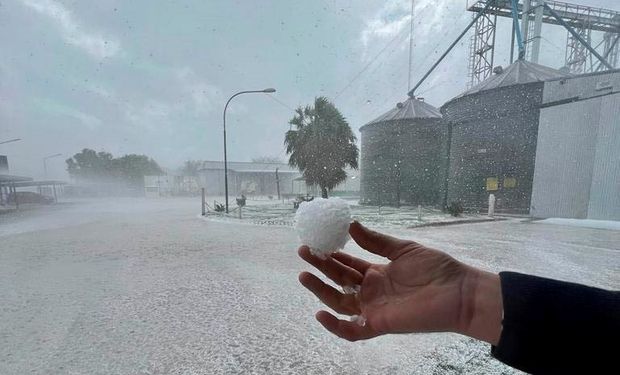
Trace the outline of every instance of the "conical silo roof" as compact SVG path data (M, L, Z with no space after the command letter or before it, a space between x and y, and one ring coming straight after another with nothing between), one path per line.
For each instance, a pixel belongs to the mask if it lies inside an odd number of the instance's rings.
M384 122L402 120L407 120L427 118L441 118L442 116L438 109L418 98L410 97L403 102L399 102L395 107L363 126Z
M559 78L570 76L570 74L545 66L522 60L518 60L505 68L495 73L489 78L459 95L454 99L480 92L502 87L512 86L512 85L546 81Z

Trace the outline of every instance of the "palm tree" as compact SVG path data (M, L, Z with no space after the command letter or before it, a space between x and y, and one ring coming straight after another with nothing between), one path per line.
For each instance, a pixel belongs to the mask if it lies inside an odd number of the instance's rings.
M289 165L299 168L307 184L311 186L319 185L323 198L327 198L329 191L347 179L345 168L349 166L357 170L359 152L355 143L356 138L345 118L331 102L326 97L317 97L314 103L314 107L309 106L297 108L296 115L288 122L294 127L286 133L284 142L289 159Z

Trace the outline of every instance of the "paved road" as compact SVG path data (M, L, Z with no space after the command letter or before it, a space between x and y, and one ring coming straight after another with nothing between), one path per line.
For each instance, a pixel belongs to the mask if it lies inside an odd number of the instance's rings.
M291 229L205 221L198 218L195 200L129 200L72 205L0 219L0 374L34 373L105 374L347 373L407 374L412 373L513 373L487 355L488 347L457 335L435 334L384 337L366 342L349 343L326 334L312 318L320 303L302 290L296 280L299 271L307 268L295 255L297 241ZM456 257L494 271L511 269L611 288L620 289L620 232L517 222L504 222L392 231L396 235L407 236L449 252ZM348 244L347 251L362 254L356 245Z

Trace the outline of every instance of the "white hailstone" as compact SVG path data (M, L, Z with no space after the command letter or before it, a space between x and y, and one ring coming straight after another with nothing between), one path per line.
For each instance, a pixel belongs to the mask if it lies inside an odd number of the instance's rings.
M351 286L342 286L344 294L350 294L354 295L360 293L361 287L360 285L355 285Z
M350 321L353 322L354 322L360 326L363 327L365 326L367 321L365 317L361 315L353 315L350 317Z
M328 255L342 249L350 238L348 231L351 220L351 212L348 204L343 200L339 198L332 198L326 199L320 198L316 198L309 202L302 202L297 211L295 217L295 229L302 244L308 246L312 254L324 260Z

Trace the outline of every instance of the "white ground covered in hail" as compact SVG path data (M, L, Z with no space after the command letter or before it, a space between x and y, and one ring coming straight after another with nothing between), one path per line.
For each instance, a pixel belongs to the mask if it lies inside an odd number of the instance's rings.
M298 272L310 269L295 253L299 241L292 227L199 220L200 198L184 199L95 201L61 205L0 216L0 374L237 374L460 374L465 373L510 374L514 371L489 357L489 346L454 334L393 335L353 344L330 335L314 320L313 313L322 307L320 302L297 282ZM531 223L514 220L412 229L382 227L389 234L413 239L443 250L461 260L490 271L513 270L620 290L620 231ZM379 260L349 241L343 250L371 260Z
M606 229L620 231L620 221L599 220L583 219L556 218L555 218L550 218L548 219L540 220L539 223L544 224L550 224L572 226L588 228L599 229Z

